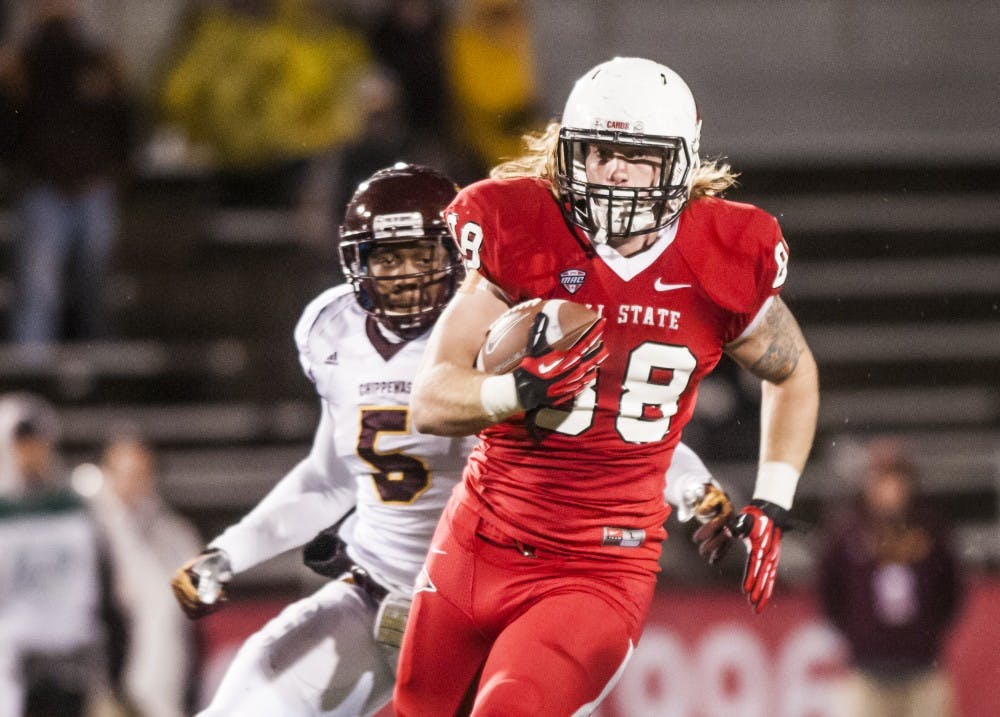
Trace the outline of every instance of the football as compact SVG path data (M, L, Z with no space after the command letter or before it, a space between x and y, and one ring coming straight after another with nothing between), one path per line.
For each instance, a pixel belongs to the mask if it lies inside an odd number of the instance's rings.
M496 375L507 373L514 369L526 354L530 333L535 317L540 313L545 313L550 318L546 331L546 341L555 350L566 350L599 320L599 314L582 304L560 299L532 299L513 306L491 324L476 361L476 369Z

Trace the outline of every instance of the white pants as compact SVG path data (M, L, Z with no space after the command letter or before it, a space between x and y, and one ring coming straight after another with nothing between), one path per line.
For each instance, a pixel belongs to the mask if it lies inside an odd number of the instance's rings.
M854 672L847 676L842 684L835 714L844 717L948 717L953 714L952 694L948 677L943 671L932 671L925 674L895 682L878 681L860 672Z
M366 717L372 715L391 700L395 679L393 667L374 638L373 626L377 610L358 586L335 579L312 595L289 606L245 642L229 667L212 701L198 717L273 717L278 714L287 717Z
M20 668L18 657L10 645L3 641L0 645L0 717L19 717L23 711L24 690L23 679Z

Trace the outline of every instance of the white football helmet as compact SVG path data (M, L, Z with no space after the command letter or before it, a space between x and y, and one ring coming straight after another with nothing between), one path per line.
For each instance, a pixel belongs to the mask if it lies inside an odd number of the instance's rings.
M585 230L595 243L604 243L611 237L624 237L656 231L670 224L681 211L689 195L693 171L699 165L698 150L701 122L693 96L682 78L664 65L646 59L617 57L592 68L577 81L566 102L560 129L557 165L557 182L567 219ZM640 152L648 165L650 158L660 166L650 187L622 187L588 181L585 168L587 154L596 142L628 157Z

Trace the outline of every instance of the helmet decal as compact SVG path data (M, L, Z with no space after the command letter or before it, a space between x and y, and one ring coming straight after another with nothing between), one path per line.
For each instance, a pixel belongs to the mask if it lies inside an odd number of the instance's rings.
M377 239L404 236L421 236L423 232L424 221L420 212L405 212L407 213L385 214L375 216L372 221L373 236Z

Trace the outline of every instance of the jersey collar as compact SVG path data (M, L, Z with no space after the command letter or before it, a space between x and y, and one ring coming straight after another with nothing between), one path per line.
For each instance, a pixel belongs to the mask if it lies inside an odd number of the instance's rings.
M630 257L623 256L616 250L605 244L597 245L595 249L598 256L624 281L629 281L654 263L672 242L676 236L679 222L675 220L669 225L661 229L656 240L648 249Z
M402 339L398 337L393 336L396 340L392 341L384 334L382 328L374 317L369 314L366 318L365 326L367 337L380 356L387 362L391 359L403 348L407 345L408 341Z

